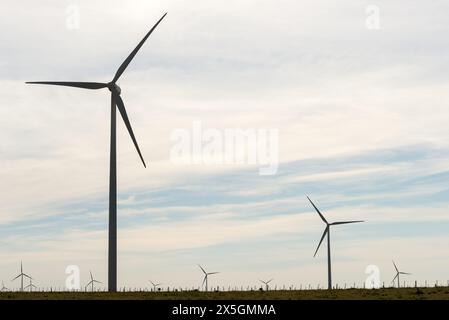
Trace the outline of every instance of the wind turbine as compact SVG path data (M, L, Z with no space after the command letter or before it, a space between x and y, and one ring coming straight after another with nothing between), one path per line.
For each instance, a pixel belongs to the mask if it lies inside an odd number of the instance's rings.
M94 292L94 283L97 283L102 284L102 282L95 280L94 279L92 275L92 273L90 270L90 275L91 281L84 287L87 288L90 284L91 286L91 291Z
M328 289L331 290L332 288L331 261L331 257L330 238L330 227L334 225L338 225L356 223L363 222L365 221L346 221L330 223L325 219L323 215L307 195L307 198L319 215L320 217L326 225L326 227L323 234L321 238L318 246L315 252L314 257L315 257L322 242L325 236L327 235L328 258Z
M9 290L8 289L4 284L3 280L2 282L2 286L0 290L2 292Z
M147 39L167 14L166 12L140 42L137 46L120 66L111 82L107 83L91 82L69 82L51 81L25 82L28 84L38 84L64 86L95 90L99 89L106 88L111 92L111 125L110 148L110 165L109 188L109 222L108 263L108 290L111 292L117 292L117 187L116 164L116 108L118 109L129 133L139 156L144 166L146 166L135 137L127 114L123 100L120 96L121 92L121 88L116 83L134 57Z
M163 284L161 283L154 283L150 280L149 280L153 286L154 292L156 292L157 287Z
M11 280L12 281L16 280L17 278L21 277L21 290L22 292L24 288L23 285L23 277L26 277L30 279L32 278L28 275L23 273L23 267L22 262L21 260L20 273L20 274L16 276L16 277Z
M400 274L407 275L411 275L411 273L408 273L399 271L394 261L392 261L395 269L396 271L396 275L393 279L392 282L394 285L394 281L396 280L397 277L398 289L400 286Z
M270 290L269 289L269 283L273 280L275 279L271 279L268 281L264 281L259 279L260 282L264 283L266 287L266 291Z
M29 288L30 290L31 293L33 288L37 289L37 287L32 283L32 279L30 276L29 281L30 281L29 285L26 286L25 289Z
M205 290L207 293L208 289L208 276L211 275L220 273L218 272L209 272L209 273L204 270L201 266L202 265L198 265L203 272L205 276L202 284L203 287L205 283Z

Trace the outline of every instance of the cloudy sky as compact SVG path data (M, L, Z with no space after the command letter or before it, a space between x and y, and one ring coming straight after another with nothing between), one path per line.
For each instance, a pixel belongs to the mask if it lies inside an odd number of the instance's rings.
M107 250L109 150L109 99L108 90L93 91L59 87L27 86L24 81L51 80L110 81L123 60L164 12L169 14L145 44L118 83L147 166L144 170L123 124L118 121L118 286L148 286L150 279L171 286L199 286L202 279L197 263L212 271L221 271L209 284L255 286L260 278L275 278L273 285L324 285L326 281L326 247L312 258L324 227L304 196L308 193L330 220L365 220L365 224L334 227L332 234L334 283L363 283L367 265L378 265L382 282L390 283L394 275L391 259L412 275L404 281L448 281L449 214L448 192L449 164L449 77L447 1L433 1L431 5L421 1L335 1L257 0L134 1L126 4L122 1L3 1L0 17L0 241L0 278L9 288L20 285L9 281L18 273L21 259L26 273L35 277L37 286L64 286L67 265L79 265L83 286L91 269L99 281L107 282ZM173 145L171 137L175 129L191 130L195 122L223 133L226 129L271 129L279 131L278 172L274 175L259 175L259 166L247 164L175 164L170 156Z

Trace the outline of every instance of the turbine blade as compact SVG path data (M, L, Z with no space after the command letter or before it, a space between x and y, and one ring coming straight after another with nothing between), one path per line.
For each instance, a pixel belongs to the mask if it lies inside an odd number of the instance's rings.
M398 272L401 274L408 275L413 275L410 273L402 272Z
M365 222L363 221L343 221L341 222L336 222L329 224L332 225L338 225L347 224L356 223Z
M15 280L21 276L21 274L17 276L10 281L14 281Z
M125 70L134 57L140 49L147 39L159 24L167 14L166 12L160 19L151 29L140 42L137 46L120 66L117 71L112 82L116 82Z
M266 283L269 283L275 279L271 279Z
M91 281L93 281L93 278L91 270L90 273Z
M115 88L112 92L113 98L118 108L124 122L130 135L135 147L144 166L146 169L146 165L142 155L135 137L128 117L123 101L120 96L116 91Z
M208 275L211 275L221 273L219 272L212 272L208 273Z
M28 275L23 273L24 276L30 279L31 279L33 278Z
M91 82L65 82L45 81L40 81L38 82L26 82L26 84L40 84L49 85L64 86L81 88L86 89L92 89L96 90L97 89L105 88L109 85L105 83Z
M152 285L155 286L155 284L150 280L149 280Z
M319 210L308 196L307 197L309 201L315 209L323 221L327 224L329 223L327 221Z
M200 267L203 272L203 273L207 275L207 272L201 267L202 266L198 264L199 268Z
M325 229L325 230L321 238L318 246L315 252L314 257L315 257L323 240L327 233L329 228L329 227L328 225Z
M395 274L397 275L393 278L392 282L394 282L399 275L400 274Z
M205 284L207 277L207 273L203 280L202 286L204 286L204 282Z
M395 269L398 273L399 271L394 261L392 261Z
M95 280L92 281L95 283L103 284L102 283L102 282Z

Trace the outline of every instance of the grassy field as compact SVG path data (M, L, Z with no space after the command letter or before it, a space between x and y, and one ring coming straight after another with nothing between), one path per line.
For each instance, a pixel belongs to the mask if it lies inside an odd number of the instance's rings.
M271 300L360 300L404 300L439 299L449 300L449 287L439 287L437 288L403 288L399 289L393 288L378 289L374 290L364 289L358 289L336 290L331 291L323 290L298 290L294 291L286 290L270 291L266 292L256 291L205 292L192 291L176 292L122 292L118 293L96 292L92 293L66 292L0 292L0 299L27 299L59 300L63 299L76 300L108 300L112 299L151 300Z

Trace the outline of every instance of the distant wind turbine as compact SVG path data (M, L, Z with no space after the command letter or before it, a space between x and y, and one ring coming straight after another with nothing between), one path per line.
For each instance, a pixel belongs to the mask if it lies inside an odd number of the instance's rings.
M3 280L2 282L2 286L0 290L2 292L9 290L4 284Z
M273 280L275 279L271 279L268 281L264 281L259 279L260 282L264 283L266 287L266 291L270 290L269 289L269 283Z
M20 270L20 274L16 276L16 277L11 280L12 281L13 281L20 277L21 279L21 291L25 290L24 289L23 284L23 277L26 277L30 279L32 278L28 275L23 273L23 267L22 262L21 260Z
M323 215L307 195L307 198L321 218L326 225L326 227L323 234L321 238L318 246L315 252L314 257L315 257L322 242L325 236L327 235L328 258L328 289L331 290L332 288L331 261L331 257L330 236L330 227L334 225L338 225L356 223L365 222L363 221L346 221L330 223L325 219Z
M149 280L153 286L153 289L155 293L157 288L157 287L163 284L161 283L154 283L150 280Z
M400 274L407 275L411 275L411 273L408 273L399 271L394 261L392 261L395 269L396 271L396 275L393 279L392 282L394 285L394 282L397 278L397 286L399 289L400 285Z
M117 292L117 193L116 154L116 109L117 107L129 133L139 156L145 168L146 166L145 162L141 153L132 129L123 100L120 96L121 90L117 83L118 80L134 57L150 35L166 15L166 12L145 36L120 66L111 82L107 83L91 82L71 82L51 81L25 82L28 84L38 84L64 86L95 90L99 89L106 88L111 92L111 120L110 153L109 199L109 215L108 270L108 290L111 292Z
M33 288L36 289L38 288L32 283L32 280L34 279L30 278L29 279L29 285L28 285L24 288L27 289L29 288L29 290L31 293Z
M211 275L220 273L218 272L209 272L209 273L204 270L201 266L202 265L198 265L203 272L205 276L202 284L203 287L205 283L205 291L208 291L208 276Z
M94 283L98 283L101 284L103 283L94 279L91 271L90 270L90 275L91 281L84 287L87 288L90 284L91 286L91 291L94 292Z

